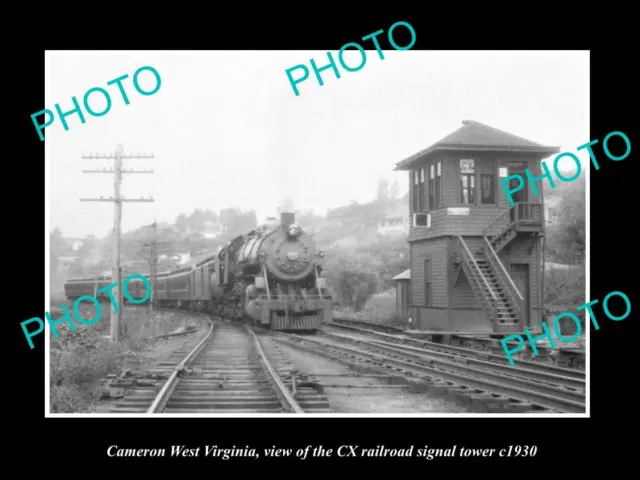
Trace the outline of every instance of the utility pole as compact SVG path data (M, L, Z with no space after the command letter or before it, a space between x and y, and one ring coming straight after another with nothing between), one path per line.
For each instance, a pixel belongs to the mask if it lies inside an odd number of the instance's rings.
M154 238L150 245L150 259L149 257L150 265L150 283L152 287L149 302L149 311L150 316L154 308L153 304L154 300L154 289L156 282L156 269L158 257L157 252L157 218L153 225L153 232L154 230L153 238Z
M149 263L150 278L152 287L151 296L149 303L150 314L154 307L155 298L154 293L157 273L159 246L169 246L173 243L169 241L158 241L157 236L157 221L152 224L144 227L147 228L153 228L153 240L147 243L140 243L140 246L150 248L150 254L148 257L144 257Z
M121 189L122 175L125 173L144 173L148 174L153 173L153 170L127 170L122 168L122 160L132 158L143 159L154 158L153 154L149 155L145 154L128 155L124 155L122 145L118 145L115 154L91 155L83 155L82 159L114 159L114 169L90 170L83 170L82 173L105 173L114 174L114 197L106 198L103 197L91 199L79 199L83 201L113 202L115 207L114 214L114 236L115 244L112 275L112 283L118 282L113 293L118 302L119 311L115 310L112 303L110 312L111 342L117 342L120 338L120 314L123 309L122 269L120 264L121 236L122 202L154 202L153 198L146 199L142 197L139 199L126 199L121 196Z

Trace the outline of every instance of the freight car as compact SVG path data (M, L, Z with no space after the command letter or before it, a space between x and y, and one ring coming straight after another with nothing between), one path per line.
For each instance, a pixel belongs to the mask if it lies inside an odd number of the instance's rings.
M236 237L218 252L203 257L196 263L170 271L158 273L154 281L152 299L160 306L207 312L233 320L245 321L274 330L291 331L316 331L321 323L330 321L332 316L332 295L322 274L324 254L318 250L311 236L295 223L295 216L291 213L282 213L280 222L270 222L246 234ZM96 279L84 278L69 281L65 286L68 299L94 294ZM130 281L128 290L134 299L142 298L147 294L142 280ZM111 284L109 275L98 279L98 289ZM97 297L108 301L107 292L103 292Z

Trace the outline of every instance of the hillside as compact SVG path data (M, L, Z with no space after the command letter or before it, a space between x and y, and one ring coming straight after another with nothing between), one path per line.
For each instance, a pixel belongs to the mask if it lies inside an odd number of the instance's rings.
M236 236L247 232L257 227L258 221L254 211L244 212L234 206L217 211L196 209L190 214L181 214L172 222L158 223L155 233L152 225L143 226L131 231L123 232L121 240L121 262L125 270L149 273L150 242L157 240L160 271L179 265L202 253L215 251ZM386 185L383 181L378 188L376 201L362 204L354 203L329 211L326 216L318 215L311 211L298 211L295 220L314 236L319 248L327 250L344 248L349 252L376 248L377 222L390 210L406 201L407 196L402 199L393 199L388 195ZM61 283L68 277L99 274L110 270L113 246L112 233L100 239L90 236L83 239L64 239L62 232L57 228L50 234L51 244L52 280ZM83 243L75 251L70 244L79 240Z

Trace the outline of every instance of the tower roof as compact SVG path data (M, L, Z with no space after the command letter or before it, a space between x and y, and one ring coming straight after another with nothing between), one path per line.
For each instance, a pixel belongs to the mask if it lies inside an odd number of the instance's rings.
M463 126L459 128L425 149L396 164L395 170L409 170L416 161L436 151L471 150L524 152L546 154L552 154L560 151L559 147L546 146L473 120L463 120Z

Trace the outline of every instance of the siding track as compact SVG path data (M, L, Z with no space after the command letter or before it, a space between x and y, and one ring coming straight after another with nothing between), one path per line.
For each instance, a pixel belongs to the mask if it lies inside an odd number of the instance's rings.
M276 337L287 338L294 343L302 343L335 358L342 358L350 362L401 375L406 378L413 378L432 387L456 394L495 412L585 413L585 399L584 380L574 377L515 368L506 372L504 365L404 346L345 335L325 334L312 338L278 332Z
M384 336L387 341L422 347L438 345L442 348L461 348L488 353L500 358L507 362L501 343L495 339L476 335L458 334L452 334L450 345L421 339L437 336L417 333L408 334L400 328L388 325L383 325L360 320L335 319L330 323L326 324L334 327L356 331L374 333ZM530 345L525 345L525 348L513 355L516 363L521 362L529 364L556 366L560 368L570 369L584 374L586 362L584 350L580 349L563 347L559 341L556 348L544 345L537 345L538 354L534 355ZM509 346L517 347L517 341L509 341Z

